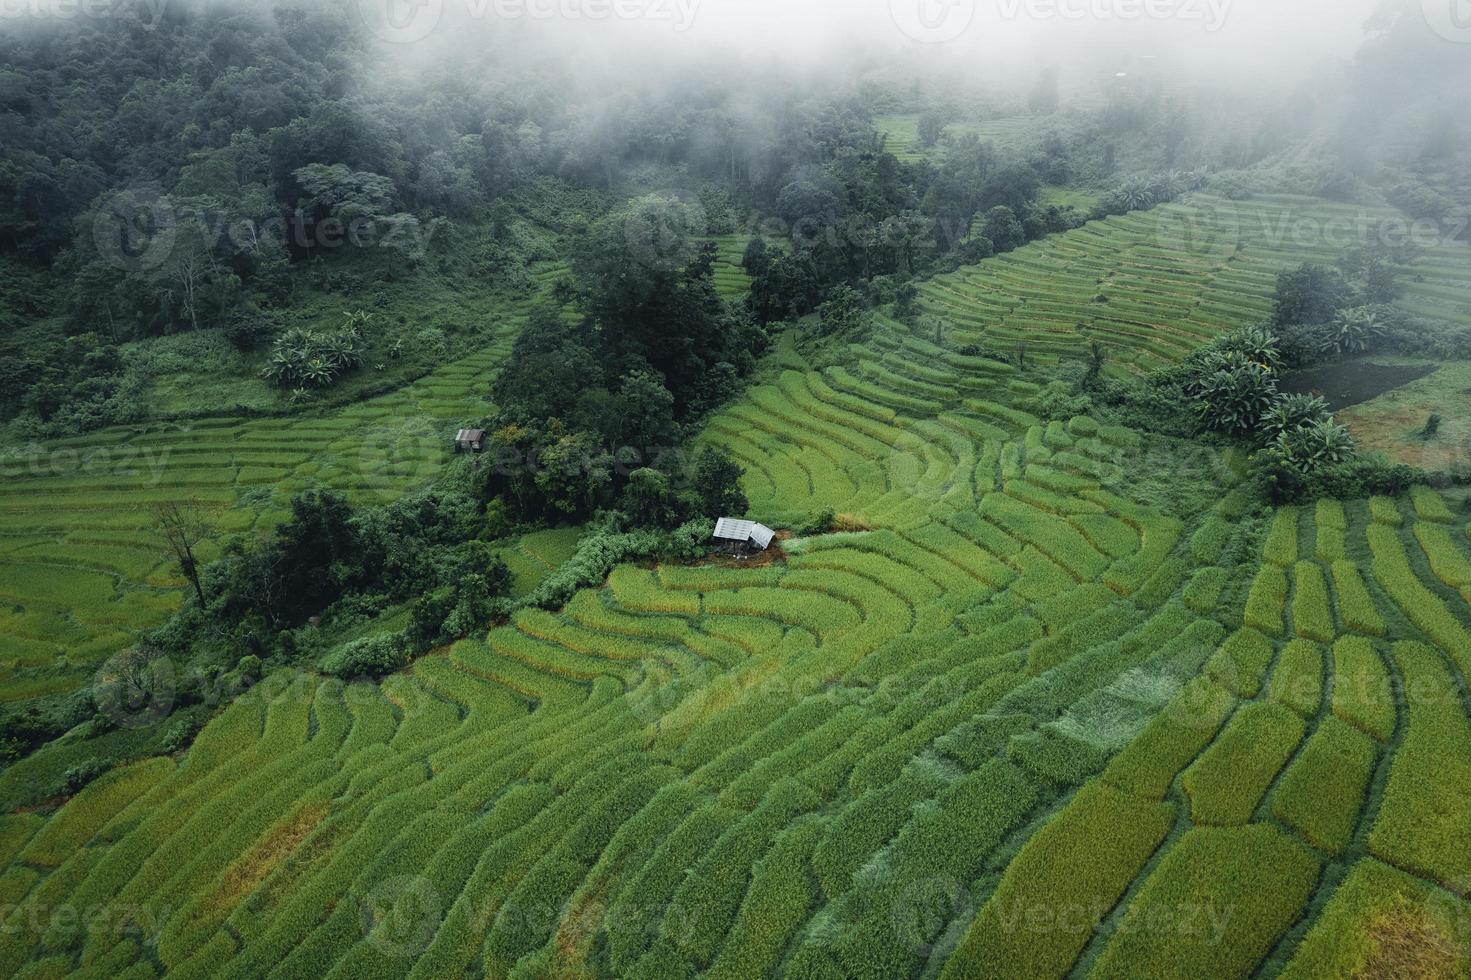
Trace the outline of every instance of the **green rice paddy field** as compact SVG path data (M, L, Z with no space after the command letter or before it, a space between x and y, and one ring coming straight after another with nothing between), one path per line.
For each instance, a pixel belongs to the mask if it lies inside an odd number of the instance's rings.
M170 500L197 505L215 534L200 554L210 558L228 535L266 530L285 518L291 494L315 486L333 487L359 502L382 502L432 480L448 458L455 429L489 414L486 398L492 370L509 350L525 315L512 309L493 343L401 390L328 413L245 420L233 418L113 429L0 453L0 701L13 701L75 689L111 654L129 645L135 631L160 624L178 605L185 584L153 527L155 505ZM520 583L532 582L540 562L530 555L507 555ZM551 263L538 269L539 280L550 283L564 268Z
M1348 246L1403 230L1405 218L1397 212L1285 195L1265 195L1238 202L1194 194L1185 201L1093 222L1066 234L1053 236L920 285L924 308L952 322L955 343L979 343L995 350L1013 352L1024 346L1029 353L1044 357L1075 354L1096 339L1109 351L1115 372L1144 372L1169 365L1221 332L1262 322L1270 313L1276 273L1308 261L1331 266ZM1414 313L1471 324L1471 254L1463 244L1427 247L1405 281L1407 293L1401 304Z
M18 976L802 977L1463 976L1471 969L1471 535L1465 514L1435 492L1286 509L1252 520L1234 454L1196 453L1185 470L1179 447L1085 417L1043 423L1021 407L1034 388L1006 364L958 355L887 323L841 367L814 370L786 345L765 380L711 421L703 437L741 460L755 518L790 522L831 506L853 531L784 542L784 557L769 566L626 566L555 613L528 612L378 685L278 674L214 718L188 751L109 772L55 813L0 816L0 973ZM1118 252L1117 292L1202 293L1191 307L1251 308L1250 276L1163 275L1156 245ZM55 611L117 604L118 570L90 592L71 578L15 576ZM364 493L391 493L414 474L354 475L339 484ZM58 490L29 497L31 513L84 516ZM967 271L983 280L1013 274L1006 260ZM1089 248L1076 233L1051 243L1065 254Z

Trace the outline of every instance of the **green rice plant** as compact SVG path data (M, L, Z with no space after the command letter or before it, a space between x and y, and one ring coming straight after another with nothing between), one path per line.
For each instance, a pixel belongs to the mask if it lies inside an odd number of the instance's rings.
M1076 786L1096 775L1107 763L1112 753L1112 746L1098 745L1053 725L1039 730L1018 734L1008 741L1005 757L1050 783L1062 786Z
M1218 561L1232 535L1232 526L1224 516L1216 511L1212 511L1192 536L1190 544L1192 557L1201 564L1211 564Z
M1342 637L1334 646L1333 715L1383 742L1388 742L1393 735L1397 724L1397 711L1395 693L1387 668L1372 642L1362 637Z
M804 921L817 896L807 869L807 862L820 838L821 823L809 820L796 824L778 837L771 850L754 868L750 886L736 918L707 975L713 978L740 978L775 972L792 937Z
M1080 438L1095 437L1101 432L1101 426L1093 419L1086 416L1077 416L1068 421L1068 431L1073 435Z
M1462 705L1459 684L1435 651L1419 643L1404 642L1394 645L1394 657L1401 673L1408 717L1405 735L1395 754L1377 819L1370 833L1369 852L1389 863L1443 884L1463 886L1471 861L1471 837L1465 830L1471 823L1471 726Z
M1399 527L1403 525L1404 518L1397 504L1393 499L1374 495L1369 502L1369 506L1371 519L1374 523L1391 527Z
M1139 529L1143 532L1141 549L1133 555L1116 563L1105 573L1103 581L1121 595L1127 597L1137 593L1174 550L1183 532L1180 523L1175 519L1150 513L1139 515ZM1131 520L1131 514L1110 506L1110 511ZM1091 494L1096 499L1107 499Z
M842 809L827 826L826 832L813 851L812 867L829 902L836 899L852 887L854 874L908 822L917 803L938 795L946 782L946 777L938 767L919 759L906 766L892 781L868 790Z
M1176 776L1208 745L1236 707L1236 698L1207 678L1201 677L1187 684L1123 751L1116 756L1104 772L1103 779L1120 790L1153 800L1162 800Z
M1051 631L1064 629L1079 619L1090 616L1117 601L1117 596L1106 587L1096 583L1086 583L1073 589L1035 604L1032 613Z
M1269 635L1280 636L1284 631L1283 619L1287 600L1288 582L1286 573L1277 565L1264 565L1256 576L1248 596L1244 619L1246 625Z
M941 978L981 976L1026 978L1066 975L1108 909L1113 907L1168 832L1174 820L1174 805L1141 801L1099 782L1082 788L1073 800L1031 837L1008 866L1000 882L946 963Z
M861 618L857 610L845 601L809 592L798 592L772 588L750 588L732 591L717 591L704 594L704 606L706 613L764 618L809 630L820 637L834 635L859 625Z
M1414 527L1414 534L1427 558L1433 573L1443 584L1471 595L1471 562L1455 543L1449 530L1441 525L1418 523Z
M1141 548L1141 536L1126 523L1113 516L1105 514L1072 515L1068 520L1076 526L1096 549L1105 555L1115 560L1129 557Z
M1290 568L1298 561L1299 511L1295 508L1281 508L1277 513L1265 543L1263 553L1265 561L1285 569Z
M1229 573L1224 569L1216 567L1208 567L1197 571L1183 592L1183 600L1189 608L1201 615L1211 615L1218 610L1221 595L1229 580Z
M1319 524L1316 531L1315 552L1316 559L1325 565L1330 565L1347 557L1346 532L1342 529Z
M1298 636L1324 643L1330 643L1336 634L1335 622L1329 602L1329 594L1326 579L1320 567L1313 562L1298 562L1294 569L1295 591L1292 603L1292 613L1294 630Z
M690 617L700 616L700 597L689 593L660 587L658 578L652 572L629 565L620 565L608 576L608 586L619 605L636 612L663 612Z
M33 604L74 611L92 610L112 603L117 585L116 578L110 574L45 565L8 562L0 566L0 596L23 605Z
M1293 954L1280 976L1288 980L1312 980L1323 977L1366 977L1384 974L1405 958L1404 938L1411 939L1410 957L1423 950L1427 954L1421 962L1445 976L1465 976L1471 969L1471 948L1464 943L1466 923L1471 921L1471 903L1367 856L1356 862Z
M1451 611L1442 600L1421 583L1410 566L1406 552L1398 535L1388 527L1376 524L1367 530L1373 556L1372 569L1375 578L1412 623L1421 630L1443 651L1456 661L1464 676L1471 676L1471 633Z
M748 885L752 867L769 851L777 834L799 814L817 809L821 802L801 784L788 779L773 786L761 806L730 828L705 854L672 897L671 912L666 918L661 934L699 967L708 967L737 914Z
M1333 563L1332 570L1335 585L1339 620L1348 628L1372 636L1383 636L1386 631L1384 620L1366 586L1356 565L1349 560L1340 560Z
M1295 638L1283 649L1272 676L1269 688L1270 697L1306 718L1312 718L1318 711L1322 697L1324 664L1321 648L1313 642Z
M108 821L174 771L174 763L168 758L154 758L112 770L88 785L35 835L20 855L20 860L37 867L55 868L91 841Z
M1273 797L1273 813L1276 818L1299 832L1313 846L1332 855L1340 854L1347 847L1355 829L1376 759L1375 742L1355 728L1331 716L1321 723L1283 777Z
M1020 675L1008 671L1000 671L957 699L952 696L940 697L951 689L939 684L933 692L925 691L893 712L886 721L885 739L882 745L870 753L854 766L849 781L850 790L857 795L883 785L896 778L910 761L938 738L966 719L990 709L1021 681Z
M937 882L966 881L979 871L983 858L1019 824L1036 801L1037 789L1023 773L1004 761L992 761L979 770L956 779L931 803L919 806L884 854L882 861L864 868L851 890L828 909L834 929L816 937L809 935L786 962L785 970L795 975L906 975L919 969L948 917L939 913L949 907L949 890L934 887Z
M1149 610L1157 609L1172 598L1185 584L1190 568L1182 557L1172 556L1161 563L1152 573L1133 597L1136 604L1141 608Z
M1205 673L1219 685L1238 697L1252 700L1260 692L1262 681L1276 654L1270 639L1254 629L1244 628L1228 638L1207 664Z
M1263 795L1301 742L1306 728L1302 719L1274 703L1253 703L1240 708L1220 737L1185 773L1182 781L1191 801L1191 815L1194 822L1201 825L1229 826L1247 823Z
M1250 976L1284 932L1297 920L1318 882L1319 865L1308 849L1269 825L1251 825L1242 828L1193 828L1171 848L1137 894L1091 973L1101 979L1145 976L1189 980L1203 976Z
M1315 512L1315 523L1319 533L1324 529L1340 531L1347 531L1349 526L1347 516L1342 503L1336 500L1326 498L1317 502Z
M1455 515L1451 512L1444 499L1438 492L1428 486L1418 484L1410 487L1410 499L1418 517L1423 520L1443 524L1453 524L1457 522Z

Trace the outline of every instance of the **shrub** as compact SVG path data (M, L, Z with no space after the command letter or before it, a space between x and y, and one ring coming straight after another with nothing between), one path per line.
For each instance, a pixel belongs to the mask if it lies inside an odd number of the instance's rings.
M298 328L289 330L274 341L263 376L281 388L289 389L311 389L331 386L347 373L362 366L364 351L363 338L354 325L335 332L322 332Z
M349 642L330 653L323 661L323 672L347 679L362 677L379 677L399 671L407 662L403 638L395 634L380 633Z
M1330 717L1324 720L1282 779L1274 797L1273 812L1277 819L1299 831L1310 844L1336 856L1347 847L1355 828L1376 757L1375 745L1368 737L1336 718Z

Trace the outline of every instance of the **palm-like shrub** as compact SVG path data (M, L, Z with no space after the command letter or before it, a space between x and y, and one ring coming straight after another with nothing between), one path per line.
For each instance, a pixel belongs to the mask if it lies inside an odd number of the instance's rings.
M1348 430L1329 418L1278 434L1272 446L1272 454L1285 465L1301 473L1311 473L1326 467L1335 466L1350 462L1356 454L1355 442Z
M1385 335L1385 325L1380 311L1374 306L1363 306L1342 311L1336 316L1328 327L1324 341L1324 352L1339 356L1366 353Z
M1319 422L1331 420L1332 416L1326 401L1318 396L1299 394L1287 394L1279 397L1262 419L1262 431L1270 442L1285 432L1290 432Z
M1201 371L1190 387L1203 423L1210 430L1238 435L1254 433L1278 399L1277 377L1274 370L1265 364L1250 359L1239 352L1216 352L1204 364Z
M364 341L355 325L330 333L294 328L281 335L274 343L263 372L264 377L281 387L291 389L314 389L330 386L345 374L362 366Z

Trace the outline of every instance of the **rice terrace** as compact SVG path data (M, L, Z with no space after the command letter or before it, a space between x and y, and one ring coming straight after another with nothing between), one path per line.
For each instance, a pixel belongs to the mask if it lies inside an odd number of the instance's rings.
M976 11L973 25L891 4L706 0L675 26L664 3L526 13L315 0L175 0L61 17L30 6L0 17L0 930L0 975L17 977L972 978L1471 978L1471 39L1429 2L1241 0L1213 32L1166 3L1148 18Z

